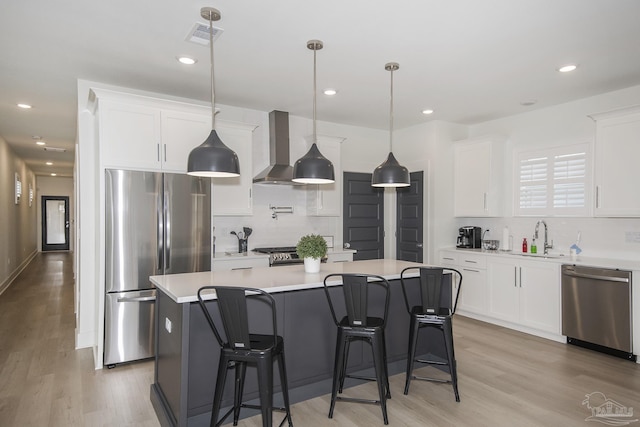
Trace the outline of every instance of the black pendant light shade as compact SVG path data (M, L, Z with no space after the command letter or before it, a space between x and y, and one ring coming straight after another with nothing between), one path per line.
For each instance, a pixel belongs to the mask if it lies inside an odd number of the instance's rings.
M313 86L314 95L313 98L313 140L314 142L308 152L302 157L296 161L294 165L292 181L299 183L310 184L327 184L335 182L334 168L332 162L323 156L319 150L316 143L317 139L316 124L316 52L324 47L321 40L311 40L307 42L307 48L314 51L314 63Z
M385 69L391 72L390 99L390 151L386 161L377 167L372 174L372 181L371 185L375 187L406 187L410 186L410 179L409 172L407 168L399 164L392 152L393 134L393 71L399 70L399 64L394 62L385 64Z
M189 175L207 177L230 177L239 176L240 172L238 155L223 143L217 134L216 130L212 130L207 139L200 145L192 150L189 155L187 169Z
M312 184L325 184L335 182L334 170L332 162L323 156L314 142L308 152L302 157L295 162L293 172L293 182Z
M188 158L187 175L206 177L234 177L240 174L239 162L237 154L222 142L215 129L215 97L214 74L213 49L213 29L212 22L219 20L221 16L219 10L204 6L201 10L201 17L209 21L210 69L211 67L211 86L212 130L206 140L200 145L191 151Z
M375 169L372 176L372 186L377 187L405 187L410 186L410 181L409 172L407 168L399 164L392 152L390 152L385 162L384 162Z

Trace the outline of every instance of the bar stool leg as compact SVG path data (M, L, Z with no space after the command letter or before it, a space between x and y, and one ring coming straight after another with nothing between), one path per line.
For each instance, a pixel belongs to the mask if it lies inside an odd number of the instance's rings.
M342 368L340 372L340 384L338 393L340 394L342 393L346 375L350 349L350 345L352 341L351 337L346 337L346 340L343 359Z
M234 418L233 425L236 426L238 422L242 403L242 399L245 379L246 373L246 363L235 361L235 378L234 401Z
M226 379L229 360L222 352L219 360L218 371L214 395L210 425L212 427L216 427L219 415L222 398Z
M341 329L339 327L337 336L336 351L334 365L332 392L330 408L328 418L332 418L334 410L337 397L338 390L340 382L341 370L343 366L343 361L345 349L345 344L344 335Z
M286 370L285 365L284 350L282 350L277 359L280 376L281 387L283 396L284 406L286 413L287 420L290 427L293 427L293 425L291 417L290 404L288 392L288 386Z
M381 333L382 335L382 342L384 343L383 347L384 355L384 366L385 380L387 392L387 396L386 394L387 399L391 399L391 395L389 381L388 367L388 363L386 347L386 338L383 329Z
M386 403L387 387L387 382L384 364L384 343L383 336L377 334L371 337L371 342L373 351L374 367L379 394L381 408L385 425L388 425L388 419Z
M454 351L454 346L453 339L451 318L447 318L443 326L443 331L445 339L445 343L451 380L454 391L456 402L460 402L457 380L457 369Z
M412 315L411 320L409 335L409 343L407 357L407 366L405 386L404 393L406 395L408 394L413 371L415 362L415 354L417 343L419 328L419 321Z
M265 356L257 360L258 385L263 427L272 427L273 388L273 361L271 357Z

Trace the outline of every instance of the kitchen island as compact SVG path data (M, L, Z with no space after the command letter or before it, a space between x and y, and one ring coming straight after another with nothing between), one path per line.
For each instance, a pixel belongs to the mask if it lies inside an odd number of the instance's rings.
M306 274L302 265L258 268L242 270L191 273L150 277L157 289L155 377L151 389L151 399L162 426L190 426L209 425L219 354L219 347L197 302L197 290L203 286L241 286L260 288L272 294L276 301L278 333L284 337L286 362L290 394L292 403L331 392L325 383L332 377L336 332L323 289L324 276L334 273L365 273L383 276L391 283L391 297L387 327L387 352L391 373L402 371L404 365L398 362L395 371L390 364L406 359L409 324L409 317L405 307L399 280L400 273L405 267L421 265L416 263L393 260L368 260L362 261L323 264L319 273ZM372 366L371 351L354 342L350 352L350 370L365 370ZM270 321L265 307L258 305L250 309L250 318L255 319L265 327L262 333L270 333ZM257 398L257 382L254 371L249 367L245 387L245 400ZM227 381L223 406L231 406L233 391L233 381ZM383 296L372 292L374 310L383 306ZM331 282L338 301L342 300L339 279ZM443 303L450 301L450 292L443 292ZM275 391L280 391L277 373L274 377ZM210 309L213 314L217 307L212 302ZM436 348L435 355L444 354ZM206 298L216 298L214 293Z

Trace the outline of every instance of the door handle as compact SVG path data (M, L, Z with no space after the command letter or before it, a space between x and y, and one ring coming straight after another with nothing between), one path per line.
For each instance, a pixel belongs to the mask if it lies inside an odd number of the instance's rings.
M124 302L151 302L156 301L156 296L147 296L143 297L121 297L117 299L118 304L119 303Z
M344 245L343 245L345 249L349 249L351 247L349 242L345 242Z
M418 248L423 248L423 244L421 243L417 243L416 246Z
M65 224L65 228L69 229L68 228L70 227L70 225L69 221L66 221Z

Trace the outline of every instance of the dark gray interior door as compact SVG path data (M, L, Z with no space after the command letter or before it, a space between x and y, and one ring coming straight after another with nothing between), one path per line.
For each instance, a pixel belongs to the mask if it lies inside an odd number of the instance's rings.
M397 211L396 246L397 259L402 260L423 263L423 215L424 211L423 184L423 171L410 173L411 186L397 189Z
M42 251L63 250L69 250L69 197L63 196L42 196Z
M345 248L355 249L354 260L379 259L384 258L384 189L371 187L371 174L344 172L343 209L344 214L343 225L343 235Z

